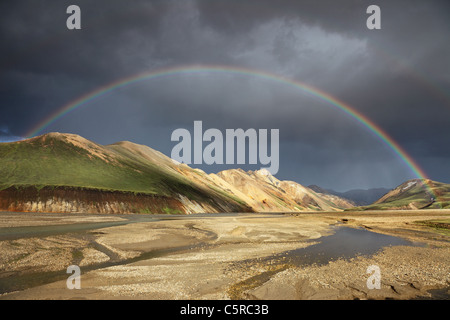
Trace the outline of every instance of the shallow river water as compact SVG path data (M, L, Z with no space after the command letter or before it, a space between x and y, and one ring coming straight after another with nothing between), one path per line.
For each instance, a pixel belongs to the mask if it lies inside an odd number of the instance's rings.
M363 229L358 229L338 225L332 226L333 234L312 241L317 243L307 247L284 252L280 254L265 258L271 260L282 256L285 262L296 265L324 264L339 258L349 259L358 255L372 255L384 247L388 246L405 245L413 246L418 244L396 237L376 233ZM75 223L59 225L35 226L0 228L0 240L10 240L33 237L44 237L57 234L76 233L83 233L94 230L133 223L178 219L189 219L189 216L163 216L134 215L125 217L123 221L118 221L83 223ZM18 273L0 277L0 293L11 292L67 278L65 271L59 272L46 272L26 274ZM124 265L142 260L168 255L190 249L195 249L209 244L199 243L192 245L143 253L137 257L131 259L119 261L111 261L85 267L83 272L116 265ZM230 216L235 218L238 214L222 215L220 217ZM196 220L204 215L195 215ZM210 214L204 217L212 218Z
M373 232L365 229L359 229L342 226L333 226L334 234L317 239L320 243L303 248L288 251L282 254L293 264L298 265L305 265L316 264L321 265L340 258L349 259L361 255L372 255L387 246L397 246L402 245L415 246L420 244L411 242L398 237L391 236Z

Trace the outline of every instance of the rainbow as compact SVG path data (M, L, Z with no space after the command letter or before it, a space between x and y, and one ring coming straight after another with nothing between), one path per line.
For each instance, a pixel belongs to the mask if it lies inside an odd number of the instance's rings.
M25 134L25 137L30 138L35 136L54 123L74 110L117 89L140 82L173 75L203 73L208 72L248 75L277 82L283 84L288 85L301 90L326 102L347 114L349 116L360 123L379 138L382 141L408 166L417 178L427 179L427 175L407 152L379 126L354 108L323 91L299 81L257 70L224 66L209 66L185 66L161 69L131 76L108 84L86 94L68 103L44 119Z
M252 69L238 67L222 66L195 65L193 66L181 66L156 70L135 75L107 84L88 93L68 103L50 115L31 129L24 135L28 138L34 137L52 124L76 109L117 89L140 82L168 76L184 74L209 73L224 73L251 76L272 81L293 87L309 94L319 99L340 110L361 124L375 135L395 153L408 167L417 178L422 179L428 179L427 175L409 154L391 137L379 126L367 117L358 111L342 101L319 89L313 87L302 82L266 72ZM435 193L429 188L431 195Z

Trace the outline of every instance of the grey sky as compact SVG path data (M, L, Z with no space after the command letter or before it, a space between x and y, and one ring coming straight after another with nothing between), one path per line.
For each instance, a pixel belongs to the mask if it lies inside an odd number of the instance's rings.
M0 2L0 40L2 45L0 64L0 141L22 136L32 127L69 102L106 84L140 73L164 68L198 64L250 68L304 82L336 97L370 118L399 143L434 180L450 182L450 40L450 5L448 1L364 0L333 1L243 0L151 0L41 1L9 0ZM76 133L103 144L126 140L148 145L169 155L174 143L169 140L172 130L182 127L192 130L194 120L202 120L205 128L280 129L280 169L277 177L339 190L374 187L393 187L415 176L394 152L364 127L336 108L297 89L272 81L251 76L221 73L200 73L168 76L121 88L74 111L44 130ZM65 10L71 4L79 4L82 14L82 30L67 31ZM366 29L366 9L372 3L381 7L382 30ZM206 172L215 172L235 166L200 166ZM256 170L259 166L244 166Z

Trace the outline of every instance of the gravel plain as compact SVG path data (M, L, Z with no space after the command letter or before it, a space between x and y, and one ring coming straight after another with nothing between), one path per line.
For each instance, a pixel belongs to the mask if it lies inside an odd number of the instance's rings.
M273 299L279 300L298 299L448 299L450 283L450 238L448 230L436 228L417 223L417 221L450 220L450 210L423 210L419 211L359 212L275 214L251 214L168 216L158 221L135 219L132 223L52 235L0 240L0 299ZM287 254L293 250L312 246L333 233L334 225L396 236L412 241L415 245L386 247L369 256L357 255L353 257L337 259L325 264L294 265ZM0 227L19 227L125 221L127 216L85 215L44 215L28 214L0 213ZM66 284L66 268L73 264L81 267L81 290L68 290ZM371 275L366 269L373 264L380 269L381 284L379 289L369 289L366 282ZM40 282L31 279L42 278Z

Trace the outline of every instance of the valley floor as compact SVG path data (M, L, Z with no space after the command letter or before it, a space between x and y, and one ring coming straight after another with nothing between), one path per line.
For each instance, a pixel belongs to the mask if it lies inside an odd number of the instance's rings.
M427 298L448 299L450 283L450 210L420 210L414 211L330 212L321 213L177 215L116 215L0 213L0 299L280 299L398 299ZM81 289L69 290L66 285L68 265L78 265L81 269ZM376 265L380 269L380 289L369 289L367 267Z

